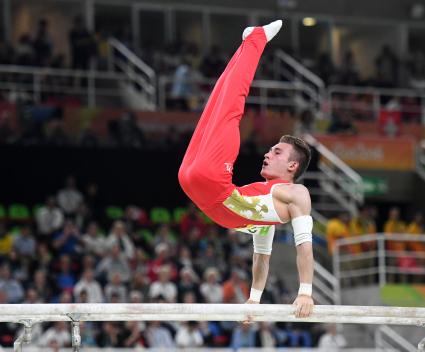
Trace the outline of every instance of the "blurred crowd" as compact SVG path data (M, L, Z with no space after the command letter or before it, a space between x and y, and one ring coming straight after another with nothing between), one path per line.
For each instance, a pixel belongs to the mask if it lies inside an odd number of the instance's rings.
M3 218L0 223L0 303L121 303L125 302L188 303L244 303L248 298L251 279L252 241L250 236L221 229L207 221L191 203L182 215L174 221L151 219L143 209L129 205L120 217L107 217L98 197L97 185L91 184L84 193L78 188L74 178L69 176L64 187L37 209L34 216L24 221ZM264 323L257 325L242 325L232 322L189 322L185 323L137 322L85 322L81 328L83 346L122 347L146 346L167 348L174 347L225 346L240 347L315 346L323 330L319 325L284 323ZM33 329L33 342L40 346L56 348L70 345L70 328L64 321L51 324L38 324ZM270 275L261 303L291 303L295 293L289 292L281 278ZM1 323L0 328L0 346L12 346L20 328L17 324Z
M377 207L369 205L365 205L360 210L358 216L352 217L348 212L342 212L337 216L328 221L326 229L326 237L329 254L333 255L335 251L335 242L339 239L360 237L369 234L384 233L386 237L386 250L395 253L402 254L395 257L387 256L386 265L398 268L406 274L410 273L414 274L419 272L425 263L421 256L425 251L425 242L417 241L403 241L391 240L392 234L406 234L418 236L418 239L425 239L425 226L422 212L413 213L411 217L406 220L401 217L401 212L399 207L392 207L389 211L387 216L384 220L382 228L378 228L377 223ZM371 253L377 249L377 244L375 240L360 243L341 246L339 249L340 254L346 254L355 256L364 253ZM353 270L378 266L376 254L370 258L361 261L345 262L345 269L349 270ZM392 282L421 282L421 277L416 275L390 274L388 280ZM369 278L371 283L378 279L372 275ZM358 280L354 279L357 283L364 283L363 278Z

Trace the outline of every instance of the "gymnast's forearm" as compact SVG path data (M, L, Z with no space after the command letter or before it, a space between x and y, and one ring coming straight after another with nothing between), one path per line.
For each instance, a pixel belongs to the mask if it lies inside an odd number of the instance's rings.
M264 290L268 275L269 267L270 255L255 253L254 252L253 256L252 277L253 275L252 288L257 290L262 291Z

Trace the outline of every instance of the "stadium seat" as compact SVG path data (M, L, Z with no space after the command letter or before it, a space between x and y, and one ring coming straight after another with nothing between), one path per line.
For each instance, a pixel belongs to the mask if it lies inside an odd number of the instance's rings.
M30 212L27 206L23 204L19 203L14 203L9 206L8 215L10 220L15 221L26 221L30 219Z
M7 214L6 215L6 210L4 205L2 204L0 204L0 220L4 220L5 219Z
M174 223L179 224L182 218L186 212L186 208L180 207L178 207L173 210L173 219Z
M170 213L167 208L159 207L153 207L150 213L150 218L152 223L155 224L163 223L167 224L171 222L171 217Z
M122 218L124 214L124 210L122 208L115 206L110 206L106 208L106 214L108 218L108 219L115 220Z

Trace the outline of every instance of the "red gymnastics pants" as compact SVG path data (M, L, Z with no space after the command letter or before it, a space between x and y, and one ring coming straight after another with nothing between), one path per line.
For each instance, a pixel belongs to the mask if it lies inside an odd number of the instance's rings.
M236 187L232 182L233 165L238 155L240 146L240 135L239 126L244 110L245 102L261 56L267 41L264 31L262 27L256 27L253 31L242 43L228 64L215 86L208 101L195 130L179 170L179 183L190 199L208 216L213 220L224 227L233 228L247 226L247 220L232 212L221 203L226 200Z

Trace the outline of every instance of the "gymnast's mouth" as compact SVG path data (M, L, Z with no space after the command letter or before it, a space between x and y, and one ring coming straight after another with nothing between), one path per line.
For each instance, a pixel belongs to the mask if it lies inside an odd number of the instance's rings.
M264 167L268 166L268 162L264 160L262 166Z

